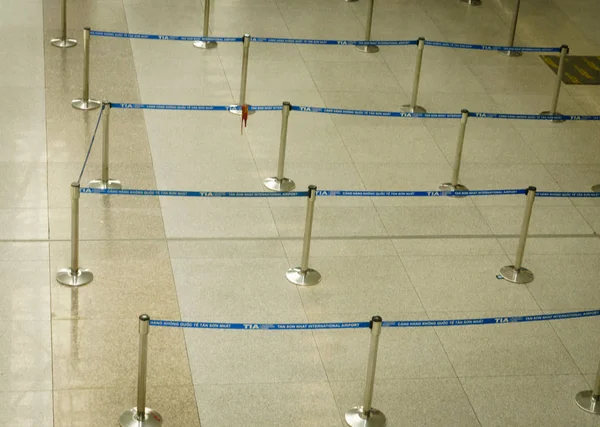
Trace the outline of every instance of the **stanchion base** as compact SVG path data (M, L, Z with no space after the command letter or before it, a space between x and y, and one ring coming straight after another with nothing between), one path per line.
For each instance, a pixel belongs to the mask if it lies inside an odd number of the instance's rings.
M594 192L600 192L600 185L595 185L590 189Z
M400 111L410 113L425 113L427 112L425 108L417 105L414 108L410 105L403 105L400 109Z
M288 192L294 190L296 185L294 181L287 178L282 178L280 179L276 177L267 178L263 181L263 185L270 190L280 192Z
M514 50L507 50L503 51L499 51L499 53L505 56L512 57L519 57L523 55L524 54L520 51Z
M193 44L194 47L201 49L212 49L217 47L219 43L212 41L195 41Z
M100 179L98 180L93 180L89 182L88 187L92 188L103 189L122 189L122 183L118 180L114 180L110 179L107 181L103 181Z
M321 274L317 271L313 269L307 269L306 271L302 271L301 267L297 267L288 269L286 273L286 278L292 283L301 286L310 286L318 284L322 278Z
M143 419L137 415L137 408L135 407L131 409L126 411L121 415L119 419L119 423L120 427L160 427L163 421L162 416L157 412L149 408L145 408L145 411Z
M241 106L237 105L230 105L229 107L229 111L230 113L235 115L240 116L242 115L242 111ZM251 110L247 113L250 115L252 115L256 113L256 110Z
M364 53L375 53L379 52L379 47L375 45L357 45L359 46L355 46L356 50L357 50Z
M347 425L353 427L384 427L387 425L387 421L385 415L377 409L372 408L369 413L369 416L367 417L363 410L363 407L356 407L349 410L345 413L345 420Z
M450 192L461 191L468 191L468 188L460 184L454 185L451 184L453 183L444 183L439 186L440 191ZM447 195L451 197L462 198L467 196L460 195L456 196L449 194L451 195Z
M81 110L93 110L101 107L101 101L96 100L92 99L85 100L81 99L74 99L71 104L73 108Z
M554 112L554 113L550 111L544 111L539 114L548 116L547 115L551 116L556 115L562 116L562 114L558 112ZM562 123L566 120L558 119L554 119L550 121L553 123Z
M533 273L529 270L522 267L518 270L512 265L501 267L500 274L503 279L512 283L523 284L529 283L533 281L534 277Z
M466 4L470 6L479 6L483 3L482 2L481 0L461 0L461 2Z
M78 40L66 38L68 39L56 38L55 39L51 39L51 45L52 45L59 48L68 48L73 47L77 45L77 41Z
M69 268L65 268L59 269L56 276L56 280L61 284L67 286L73 287L77 287L89 284L93 280L93 276L92 272L86 269L79 269L76 271L72 270L69 266Z
M600 415L600 406L599 401L594 398L592 390L588 390L584 391L578 392L575 398L577 405L583 410L587 412Z

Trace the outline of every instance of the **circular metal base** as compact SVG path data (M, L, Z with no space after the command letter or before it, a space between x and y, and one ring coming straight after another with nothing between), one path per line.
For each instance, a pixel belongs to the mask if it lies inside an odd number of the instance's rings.
M379 47L375 45L358 45L360 46L355 46L355 49L361 52L366 53L375 53L379 52Z
M71 104L73 108L81 110L93 110L101 107L101 101L96 100L92 99L85 100L81 99L74 99Z
M75 271L70 268L63 268L58 270L56 278L59 283L63 285L73 287L77 287L89 284L93 280L93 276L92 272L86 269L79 269Z
M505 56L512 57L519 57L523 55L524 54L520 51L514 50L508 50L504 51L499 51L499 53Z
M425 108L417 105L414 108L410 105L403 105L400 109L400 111L404 112L413 113L425 113L427 112Z
M263 182L263 185L270 190L280 192L285 192L292 191L296 186L294 181L287 178L278 179L277 177L266 178Z
M242 114L241 106L237 105L230 105L230 107L229 112L235 115L239 116L243 115ZM247 113L250 115L252 115L256 113L256 110L251 110Z
M594 192L600 192L600 185L595 185L590 189Z
M549 116L556 115L562 115L561 113L557 112L551 113L553 112L548 111L544 111L539 114L541 115L551 115ZM553 123L561 123L565 121L566 120L558 119L554 119L550 121Z
M461 2L469 5L470 6L479 6L483 3L482 2L481 0L461 0Z
M217 47L219 43L212 41L195 41L193 44L194 47L201 49L212 49Z
M318 284L322 278L321 274L317 271L310 268L303 272L300 267L294 267L296 268L291 268L286 271L286 277L291 283L302 286L310 286Z
M100 179L98 180L93 180L89 182L88 187L92 188L103 189L121 189L123 184L119 181L110 179L105 182Z
M452 185L452 183L450 182L446 182L441 185L440 186L440 190L445 191L453 192L456 191L469 191L469 189L463 185L461 184ZM453 196L452 194L448 194L449 197L454 197L458 198L463 197L467 197L465 196Z
M534 277L533 273L529 270L522 267L518 270L512 265L501 267L500 274L503 279L508 281L512 283L523 284L529 283L533 281Z
M385 415L377 409L372 408L369 413L368 418L363 410L363 407L356 407L349 410L345 413L345 420L347 425L353 427L383 427L387 425L387 421Z
M55 39L51 39L51 45L52 45L59 48L68 48L73 47L77 45L77 41L78 40L66 38L68 39L56 38Z
M587 412L600 415L600 404L598 404L598 400L594 398L592 390L585 390L587 391L582 391L577 394L575 398L577 405L583 410Z
M149 408L145 408L145 412L143 417L138 417L137 412L137 408L135 407L131 409L126 411L121 415L119 419L119 423L120 427L160 427L163 421L162 416L157 412Z

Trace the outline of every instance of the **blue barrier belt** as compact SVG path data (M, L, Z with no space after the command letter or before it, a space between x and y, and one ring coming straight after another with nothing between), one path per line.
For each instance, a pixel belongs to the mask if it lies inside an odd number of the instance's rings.
M80 193L116 195L151 196L194 197L218 198L235 197L253 198L254 197L281 197L285 198L296 197L308 197L308 191L286 192L231 192L209 191L161 190L127 189L106 189L82 187ZM376 191L332 190L317 190L317 196L330 197L431 197L474 196L490 196L526 194L526 189L504 189L502 190L483 190L453 191Z
M498 113L476 112L469 112L469 117L479 118L500 119L532 120L557 120L580 121L591 121L600 120L600 116L596 115L563 115L559 114L553 115L525 114L510 114Z
M549 198L600 198L600 192L536 192L536 197Z
M251 42L266 43L297 44L316 45L352 45L356 46L367 45L392 46L402 46L415 45L419 42L416 40L371 40L367 41L363 40L336 40L314 39L283 38L269 37L251 37Z
M515 47L492 45L484 45L460 43L433 41L425 40L423 44L432 46L450 48L468 49L477 50L502 51L511 51L534 52L561 52L561 47Z
M90 36L97 36L118 38L139 39L154 40L177 41L200 41L229 42L241 42L244 40L240 37L214 37L192 36L161 35L149 34L116 32L90 30Z
M457 119L461 118L461 113L410 113L390 111L355 110L351 109L330 108L306 106L296 106L292 105L291 110L295 111L315 113L336 114L342 115L365 116L388 117L419 118L448 118Z
M387 321L382 322L382 327L403 328L459 326L470 326L496 324L521 323L570 319L600 316L600 310L583 311L537 315L496 317L465 319L431 320L409 320ZM370 322L344 322L322 323L241 323L209 322L192 322L168 320L151 320L149 325L160 327L209 329L250 330L312 330L335 329L349 329L370 328Z
M242 108L237 105L222 105L218 106L208 105L189 105L167 104L153 104L131 103L111 103L111 108L128 109L139 109L162 110L193 111L232 111L239 110ZM249 110L260 111L278 111L282 110L282 105L266 106L258 106L248 105Z

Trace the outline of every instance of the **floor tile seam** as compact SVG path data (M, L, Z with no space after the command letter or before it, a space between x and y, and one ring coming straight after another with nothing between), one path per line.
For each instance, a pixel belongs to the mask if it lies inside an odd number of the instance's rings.
M496 379L519 378L543 378L566 377L579 377L583 379L584 375L578 372L576 373L563 373L541 374L516 374L494 375L462 375L458 376L459 380L463 379L467 380L472 379Z
M576 368L579 373L583 376L586 374L579 365L576 361L575 358L572 353L567 346L567 345L563 340L556 329L555 322L549 321L549 325L551 329L562 346L564 350L568 355L572 363Z
M486 234L430 235L417 234L419 235L378 235L370 236L366 235L348 236L312 236L311 241L316 240L326 241L339 240L404 240L469 239L511 239L520 237L519 234ZM248 237L242 236L238 237L216 236L214 237L200 237L180 238L176 237L146 238L124 238L120 239L114 238L108 239L89 238L83 239L79 239L79 242L113 242L117 243L126 242L151 242L155 241L178 242L228 241L238 242L249 241L293 241L302 240L303 236L259 237ZM529 233L528 238L566 239L575 238L600 238L600 234L593 232L594 233L576 234L551 234ZM65 243L72 240L65 238L63 239L0 239L0 244L13 243ZM540 253L536 255L554 255ZM594 252L586 253L585 254L594 254ZM36 261L34 260L24 260L27 261Z

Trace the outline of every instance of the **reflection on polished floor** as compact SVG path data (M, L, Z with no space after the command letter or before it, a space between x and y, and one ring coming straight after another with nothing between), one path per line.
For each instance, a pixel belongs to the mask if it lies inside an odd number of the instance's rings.
M0 418L18 427L103 427L116 425L121 412L135 405L137 362L137 315L147 312L152 318L226 322L304 322L365 321L378 314L385 320L455 318L531 314L600 308L600 201L593 199L540 199L536 202L524 264L536 274L534 283L517 285L496 279L500 267L513 262L524 208L523 196L455 198L324 198L317 200L311 263L325 278L317 287L297 288L286 281L285 270L300 263L305 199L203 199L81 195L81 264L94 272L94 282L74 291L55 282L55 271L70 264L70 184L79 174L99 112L71 109L70 100L81 96L82 57L81 28L141 33L201 35L203 6L201 0L69 0L69 35L80 41L73 49L57 49L48 42L60 33L60 0L0 0L0 190ZM577 409L573 396L592 385L600 357L600 319L593 318L511 325L383 330L373 405L387 414L389 426L558 426L600 426L600 418ZM343 412L361 402L369 340L367 330L254 332L151 328L147 402L173 427L343 426ZM122 180L125 188L236 191L263 191L262 180L276 172L281 112L261 112L251 116L241 136L239 118L225 112L111 110L111 178ZM291 112L285 173L303 190L311 183L325 189L432 190L451 178L458 121L359 117ZM256 43L251 46L247 99L250 104L279 105L284 101L299 105L396 111L410 99L415 47L381 47L379 54L363 54L348 46L306 46ZM587 191L600 181L600 122L550 122L472 119L467 129L460 181L471 189L524 188L532 184L545 191ZM216 49L202 51L185 42L91 38L91 96L111 102L228 105L238 100L241 44L221 42ZM550 107L554 74L535 53L512 59L495 53L425 47L419 102L430 112L480 111L536 114ZM214 0L210 29L213 35L359 39L364 35L367 0ZM456 0L375 0L373 39L426 39L469 43L506 44L514 3L510 0L484 0L481 7L470 7ZM576 55L600 55L597 0L530 0L521 5L516 46L569 46ZM563 86L558 110L566 114L600 114L600 86ZM95 143L81 185L101 176L100 145Z

